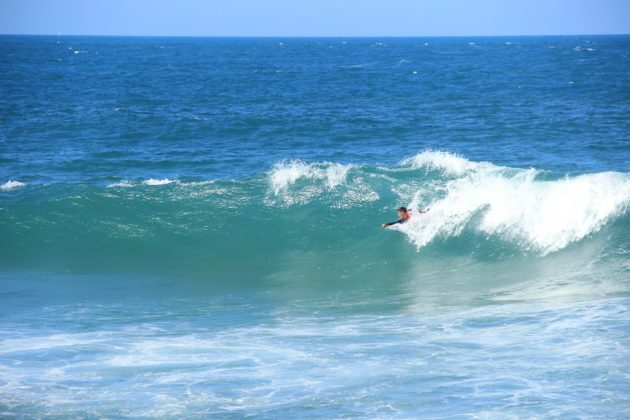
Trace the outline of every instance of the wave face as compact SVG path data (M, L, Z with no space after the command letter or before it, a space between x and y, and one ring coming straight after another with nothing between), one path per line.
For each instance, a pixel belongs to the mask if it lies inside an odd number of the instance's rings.
M122 180L104 185L31 185L3 193L1 259L4 267L69 270L83 272L135 271L156 273L182 271L191 275L216 276L218 282L238 279L251 282L288 270L294 275L339 277L335 270L343 267L341 276L382 278L384 272L370 269L376 261L391 261L390 276L416 262L462 256L476 260L510 261L518 258L543 261L554 254L568 255L586 247L597 247L599 253L618 253L622 259L629 250L630 174L611 171L562 177L540 170L503 167L487 162L475 162L446 152L426 151L391 166L332 163L309 163L297 160L279 162L267 172L246 180L185 181L172 179ZM408 224L391 227L404 235L380 230L380 223L395 218L395 207L406 204L414 215ZM421 215L417 210L431 208Z

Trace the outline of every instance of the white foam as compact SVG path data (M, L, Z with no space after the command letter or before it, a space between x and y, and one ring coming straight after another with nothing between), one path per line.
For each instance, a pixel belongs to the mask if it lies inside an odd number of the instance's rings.
M124 180L122 181L121 181L107 185L107 188L125 187L132 187L133 185L132 181Z
M347 176L348 172L351 168L351 165L347 165L339 164L335 163L328 166L325 171L326 179L328 187L332 189L344 182Z
M269 174L269 181L273 190L276 195L282 190L294 183L300 178L306 177L308 178L312 177L313 169L312 167L299 160L295 160L287 162L283 162L276 164Z
M216 183L216 180L207 180L205 181L195 181L187 182L181 183L183 182L179 182L177 183L181 185L192 186L202 186L211 185ZM226 189L222 189L220 190L224 190Z
M154 178L140 182L136 182L128 180L124 180L112 183L107 185L106 188L127 188L142 185L155 186L166 185L174 183L181 186L203 186L215 184L217 180L194 181L186 182L182 182L178 180L172 180L167 178L163 179L152 179Z
M630 209L630 177L626 174L610 172L583 175L555 180L541 180L537 178L540 173L535 170L501 169L493 165L469 162L462 158L447 156L436 161L452 173L460 173L461 177L445 182L443 196L433 202L429 213L414 217L408 224L399 227L419 249L435 239L460 235L464 230L469 229L515 243L529 250L538 251L544 254L559 250L601 229L608 220ZM416 209L428 204L419 200L423 192L420 190L409 207ZM435 160L428 160L431 164L435 164Z
M276 195L285 190L301 178L320 180L325 180L327 186L330 190L344 182L352 165L347 165L336 163L316 163L308 164L299 160L281 162L275 165L269 174L269 181L274 194Z
M425 151L410 158L405 159L399 163L399 165L410 166L414 169L420 169L439 170L446 174L451 175L460 176L475 170L484 169L501 169L501 167L485 162L476 162L470 161L458 155L440 151Z
M13 180L9 180L9 181L1 185L0 186L0 190L4 191L8 191L25 187L27 185L24 183L19 181Z
M175 180L167 179L169 178L159 179L154 179L153 178L143 181L143 184L151 186L157 186L170 184L176 182Z

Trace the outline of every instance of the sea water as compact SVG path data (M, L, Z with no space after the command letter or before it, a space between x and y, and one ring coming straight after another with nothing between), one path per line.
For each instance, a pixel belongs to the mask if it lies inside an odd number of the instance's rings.
M0 36L0 417L117 417L406 418L629 418L630 407L630 36L469 38L349 39L47 37ZM382 230L380 224L396 218L395 209L403 204L413 210L409 223Z

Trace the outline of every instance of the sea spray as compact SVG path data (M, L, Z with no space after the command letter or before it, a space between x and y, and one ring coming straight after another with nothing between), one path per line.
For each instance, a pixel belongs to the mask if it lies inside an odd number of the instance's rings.
M630 175L610 172L552 179L540 179L541 172L533 169L518 169L498 167L488 163L478 164L443 153L428 155L424 153L404 162L413 162L418 169L439 168L447 173L446 177L456 176L443 182L441 193L433 197L433 203L420 202L428 197L420 188L409 205L413 208L431 205L431 212L415 218L401 228L420 249L436 238L446 238L459 235L466 229L477 231L485 235L498 237L508 242L519 244L523 249L539 251L543 254L559 250L596 232L609 221L626 213L630 204Z
M27 185L24 183L19 181L13 180L9 180L0 186L0 190L3 191L9 191L25 187Z

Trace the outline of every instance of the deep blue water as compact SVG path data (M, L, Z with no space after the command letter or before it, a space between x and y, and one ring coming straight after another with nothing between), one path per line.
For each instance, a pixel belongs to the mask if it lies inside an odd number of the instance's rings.
M0 417L195 417L332 418L348 416L387 418L524 418L549 417L628 418L630 407L630 36L511 37L501 38L233 38L161 38L0 36ZM384 232L379 224L393 219L400 204L413 208L412 221Z

